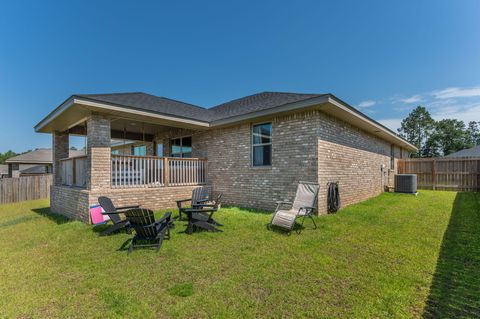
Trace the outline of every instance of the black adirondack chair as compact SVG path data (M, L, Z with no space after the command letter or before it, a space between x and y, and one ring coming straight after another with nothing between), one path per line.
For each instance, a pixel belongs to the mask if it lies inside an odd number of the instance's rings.
M98 197L98 202L105 212L101 214L108 215L113 224L111 226L100 233L100 236L105 236L117 231L121 230L125 230L127 233L131 233L131 228L128 221L121 218L119 214L123 214L130 209L138 208L141 206L137 205L125 206L119 207L115 207L113 203L110 198L104 196Z
M163 242L164 238L170 239L170 226L172 213L170 212L165 213L163 217L156 222L153 211L141 208L137 208L126 211L125 215L131 226L135 231L135 235L132 240L128 253L130 253L135 249L141 247L155 247L158 252Z
M181 221L182 219L182 213L184 213L186 209L195 208L199 208L198 204L202 204L208 202L211 194L211 187L209 186L201 186L194 188L192 191L192 197L187 199L178 200L176 201L179 213L178 220ZM189 204L187 203L191 204L189 208L185 207L185 204Z
M216 221L213 217L214 213L218 211L221 207L221 200L222 194L218 193L213 199L208 202L203 204L199 204L194 208L185 209L184 212L188 217L188 223L187 227L185 231L188 234L192 234L194 230L200 228L208 231L219 232L223 231L216 227L224 225Z

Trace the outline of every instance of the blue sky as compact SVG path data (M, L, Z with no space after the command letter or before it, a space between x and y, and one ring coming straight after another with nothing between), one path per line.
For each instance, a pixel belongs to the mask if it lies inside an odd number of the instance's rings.
M140 91L176 99L207 107L260 91L275 91L332 93L360 109L373 118L395 129L403 117L418 104L426 105L436 118L452 117L464 120L480 120L480 1L188 1L0 1L0 111L1 117L0 152L10 149L18 152L38 147L51 147L50 135L34 133L33 126L71 94Z

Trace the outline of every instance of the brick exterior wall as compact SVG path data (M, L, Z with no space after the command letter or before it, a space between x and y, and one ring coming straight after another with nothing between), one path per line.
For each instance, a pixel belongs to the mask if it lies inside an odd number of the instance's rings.
M345 122L319 112L318 117L319 126L318 153L318 180L321 187L319 195L318 208L321 214L327 212L327 183L338 181L342 207L376 196L384 191L385 187L389 185L395 171L390 169L391 144L365 132Z
M61 170L60 159L69 158L69 134L65 132L58 132L56 130L52 135L53 161L54 185L62 185Z
M111 142L111 136L110 119L105 116L97 114L92 114L87 121L87 174L86 179L87 189L109 189L111 182L111 150L110 146Z
M251 134L252 124L245 124L214 130L200 134L197 140L203 140L208 160L208 180L215 190L224 194L224 201L228 204L238 205L244 207L272 210L275 206L275 201L287 199L292 200L295 194L296 186L299 181L317 181L317 167L316 140L317 124L310 119L315 112L307 112L297 114L272 118L272 167L252 167L252 161Z
M98 196L106 196L110 197L115 205L119 206L123 206L137 204L149 209L156 210L171 208L176 208L176 200L191 198L193 188L197 186L179 186L177 187L142 188L118 189L111 189L107 191L93 191L89 192L89 205L98 204Z
M89 191L76 188L72 188L64 186L51 186L50 193L50 201L51 205L50 209L55 213L60 214L72 219L80 220L86 223L90 223L89 216Z
M86 223L90 223L89 211L89 207L98 203L98 196L106 196L110 197L115 205L122 206L138 204L145 208L151 209L155 211L170 208L175 209L176 205L176 200L191 198L192 191L195 186L168 187L154 188L136 188L122 189L90 190L60 186L52 186L50 191L51 209L54 212L68 217L72 219L80 220Z

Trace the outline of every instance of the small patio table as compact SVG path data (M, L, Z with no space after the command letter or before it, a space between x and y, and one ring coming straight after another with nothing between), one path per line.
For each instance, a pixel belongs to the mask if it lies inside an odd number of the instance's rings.
M187 216L188 224L185 233L192 234L194 230L194 226L200 228L204 229L208 231L219 232L224 232L215 226L224 226L219 223L212 218L211 217L213 213L217 211L217 208L208 208L204 209L200 208L188 208L183 211ZM207 204L202 206L208 206Z

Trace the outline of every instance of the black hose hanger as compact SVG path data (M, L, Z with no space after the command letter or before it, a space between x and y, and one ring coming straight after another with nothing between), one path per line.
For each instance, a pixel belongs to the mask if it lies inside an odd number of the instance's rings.
M327 185L328 189L327 200L327 209L329 213L333 213L337 212L340 207L339 182L329 182Z

